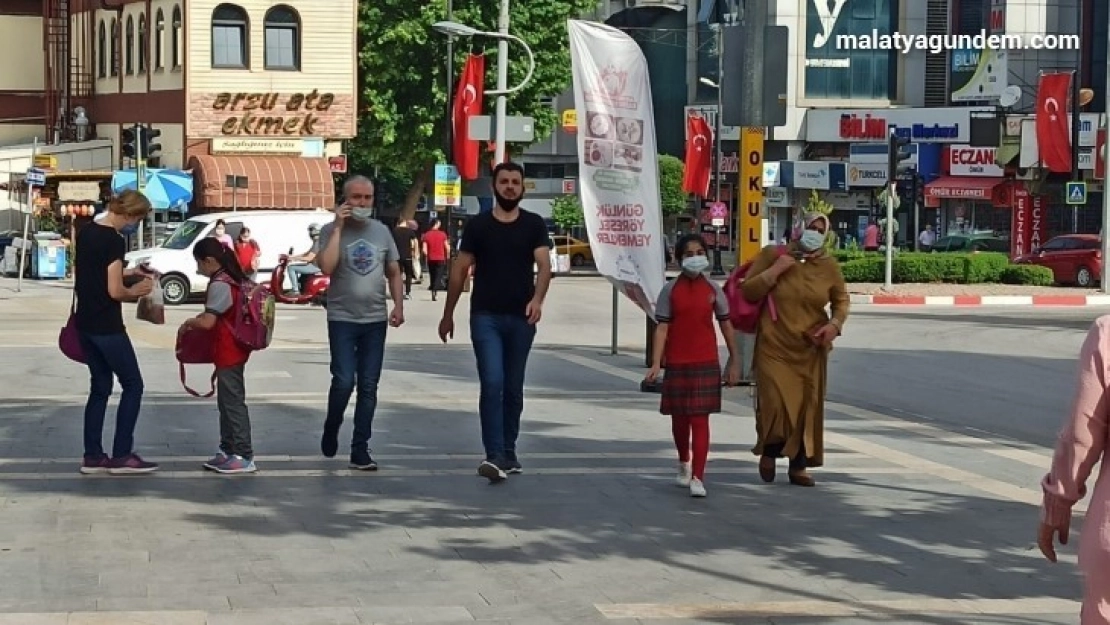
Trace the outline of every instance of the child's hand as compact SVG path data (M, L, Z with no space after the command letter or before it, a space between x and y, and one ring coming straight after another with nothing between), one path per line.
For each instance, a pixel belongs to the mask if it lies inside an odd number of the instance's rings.
M644 380L648 383L654 383L659 376L661 371L661 367L657 366L652 366L648 371L645 376Z
M730 360L727 365L726 370L726 379L725 381L726 385L731 387L739 385L741 377L740 363Z

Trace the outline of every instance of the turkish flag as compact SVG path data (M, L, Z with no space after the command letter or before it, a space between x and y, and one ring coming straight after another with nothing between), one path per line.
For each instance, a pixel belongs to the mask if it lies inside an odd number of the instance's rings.
M1035 116L1035 125L1038 149L1043 167L1052 172L1063 173L1071 171L1072 158L1071 149L1071 134L1068 113L1068 99L1072 78L1071 73L1041 74L1039 83Z
M707 197L710 184L713 134L704 117L697 115L689 115L687 121L687 131L683 183L683 191L693 193L703 198Z
M484 95L485 65L485 56L470 54L467 59L454 97L452 114L453 140L453 159L461 177L466 180L472 180L478 178L479 162L479 141L470 139L468 129L470 117L481 115Z

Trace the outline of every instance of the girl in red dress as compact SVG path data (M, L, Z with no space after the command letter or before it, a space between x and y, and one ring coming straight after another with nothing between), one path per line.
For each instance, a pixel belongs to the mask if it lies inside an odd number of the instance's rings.
M664 378L660 412L672 417L672 430L680 461L677 486L688 487L692 497L705 497L704 474L709 445L709 414L720 412L722 375L719 359L715 319L729 351L726 382L730 387L739 383L740 361L729 315L727 300L720 286L703 275L709 267L705 242L699 235L683 236L676 245L675 256L682 266L682 274L665 285L656 304L656 327L653 349L653 364L646 376L648 383L656 380L665 362L666 374Z

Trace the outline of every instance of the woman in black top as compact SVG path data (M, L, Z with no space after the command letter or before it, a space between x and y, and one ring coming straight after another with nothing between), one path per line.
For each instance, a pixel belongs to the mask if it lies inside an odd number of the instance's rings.
M76 238L75 263L76 321L90 374L90 391L84 414L84 457L80 471L84 474L107 473L117 474L150 473L158 469L156 464L145 461L133 452L133 434L141 407L143 382L136 355L123 323L121 302L132 302L151 292L154 283L140 268L124 269L125 242L122 235L133 233L152 208L149 200L138 191L126 191L110 201L106 217L83 227ZM113 388L114 378L118 378L122 389L111 458L105 454L102 445L103 428L107 404Z

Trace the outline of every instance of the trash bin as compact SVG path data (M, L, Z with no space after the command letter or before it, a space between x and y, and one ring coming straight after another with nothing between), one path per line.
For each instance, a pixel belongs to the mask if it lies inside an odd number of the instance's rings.
M56 233L36 233L33 239L31 275L35 279L62 279L66 278L67 262L67 248L65 244Z

